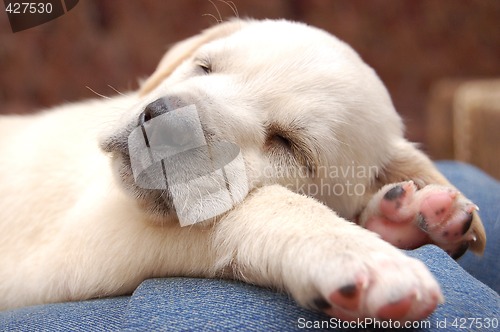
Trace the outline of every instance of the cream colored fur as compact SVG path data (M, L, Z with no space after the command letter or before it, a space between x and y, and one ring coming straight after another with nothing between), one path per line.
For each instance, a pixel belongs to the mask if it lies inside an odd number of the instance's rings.
M175 46L139 91L128 95L67 105L30 116L1 116L0 124L0 309L52 302L76 300L131 293L145 278L174 276L227 277L286 290L302 305L311 306L311 300L319 295L326 297L361 272L378 281L359 310L359 316L376 316L376 311L393 293L418 292L419 302L404 319L414 319L422 306L430 306L440 295L439 287L423 264L406 256L374 234L350 222L360 213L372 195L386 183L409 179L447 184L427 159L403 138L403 126L383 85L375 74L350 47L325 32L301 24L282 21L232 21L212 28ZM165 220L144 210L144 205L125 190L116 171L122 167L122 156L101 150L100 146L119 137L125 127L134 121L147 104L167 94L179 97L197 105L203 125L220 138L238 144L242 150L251 191L245 201L216 220L182 229L172 216ZM366 189L366 195L342 196L317 194L313 197L297 194L297 179L266 176L266 170L290 161L269 139L269 127L286 128L288 134L299 140L297 148L307 149L308 162L316 166L346 168L353 165L374 166L381 172L375 177L359 177L348 174L335 178L323 177L331 186L349 181ZM205 76L197 65L209 59L213 73ZM300 183L318 182L322 177L299 179ZM377 268L382 261L388 269ZM474 221L479 234L481 223Z

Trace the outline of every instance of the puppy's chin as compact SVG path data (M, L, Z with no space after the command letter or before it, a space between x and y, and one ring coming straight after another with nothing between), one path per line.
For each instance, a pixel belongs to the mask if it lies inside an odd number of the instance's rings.
M149 221L159 224L165 224L174 222L178 222L177 216L171 195L168 189L161 190L145 189L138 186L135 182L130 161L129 155L122 152L115 151L110 153L112 160L112 167L115 178L117 182L124 191L136 201L139 207L146 215Z
M155 223L162 224L173 222L179 222L168 187L163 190L144 189L138 186L134 178L129 153L127 138L134 126L130 125L128 127L111 135L101 138L100 143L101 150L110 156L112 169L115 180L125 193L133 198L137 203L139 207L145 214L149 220Z

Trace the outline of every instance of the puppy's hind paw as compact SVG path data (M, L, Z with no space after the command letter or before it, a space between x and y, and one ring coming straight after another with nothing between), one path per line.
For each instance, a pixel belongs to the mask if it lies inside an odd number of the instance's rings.
M378 233L383 239L400 248L407 249L413 249L428 243L436 244L445 250L454 258L458 258L467 251L470 242L475 241L475 235L471 228L475 211L479 208L463 196L454 188L438 185L428 185L418 191L412 181L408 181L384 186L371 200L361 215L360 224L366 228Z

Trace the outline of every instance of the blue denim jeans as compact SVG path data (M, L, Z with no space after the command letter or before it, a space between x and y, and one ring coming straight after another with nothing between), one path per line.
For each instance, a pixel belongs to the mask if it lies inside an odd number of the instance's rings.
M0 312L0 331L153 331L198 330L207 331L218 330L291 331L295 330L304 331L327 329L344 330L345 325L339 321L297 306L289 296L266 289L234 281L182 278L147 279L129 296L36 306ZM499 274L500 268L500 183L471 166L452 162L440 162L438 167L461 191L479 205L488 236L488 241L485 255L481 259L469 253L456 263L439 248L430 245L408 252L408 255L422 260L441 284L446 300L429 318L410 329L416 331L488 331L499 330L500 308L500 278ZM396 323L378 322L371 325L361 320L355 329L366 331L378 327L398 327Z

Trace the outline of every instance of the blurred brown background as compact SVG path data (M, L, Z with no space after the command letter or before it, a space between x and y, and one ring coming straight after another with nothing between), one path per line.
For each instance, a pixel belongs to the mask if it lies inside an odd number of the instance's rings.
M425 114L429 104L452 103L450 95L457 83L472 78L500 77L500 0L420 0L416 1L372 0L233 0L238 9L240 17L267 18L284 18L303 21L327 30L349 43L379 74L391 93L396 108L405 119L408 130L407 135L411 140L422 143L425 150L434 143L444 144L427 131L452 127L450 115L436 116ZM215 23L214 18L206 14L219 15L210 0L162 1L158 0L128 1L82 0L75 8L60 18L37 27L12 34L5 13L0 13L0 113L24 113L61 103L96 96L87 87L103 95L115 95L113 88L122 91L137 88L137 78L145 77L152 72L163 53L171 43L192 35ZM234 15L229 6L217 0L213 0L224 18ZM447 147L444 153L436 152L434 157L454 157ZM441 85L441 91L434 88L444 78L456 83Z

